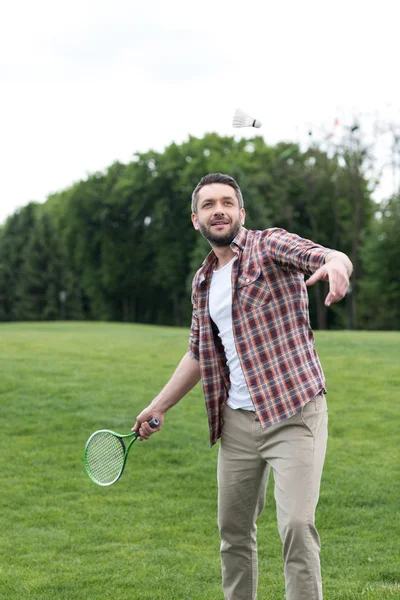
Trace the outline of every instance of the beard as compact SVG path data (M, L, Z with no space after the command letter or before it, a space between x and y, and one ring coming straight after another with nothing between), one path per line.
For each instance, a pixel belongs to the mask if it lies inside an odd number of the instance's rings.
M203 237L208 240L210 244L214 246L221 247L229 246L239 232L242 226L240 221L238 220L231 224L228 230L220 234L211 230L211 226L207 226L199 223L199 230Z

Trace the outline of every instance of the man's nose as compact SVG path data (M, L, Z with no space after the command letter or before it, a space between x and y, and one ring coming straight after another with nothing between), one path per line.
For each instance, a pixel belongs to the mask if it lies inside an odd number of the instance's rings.
M216 204L214 207L214 214L225 214L224 205L222 204Z

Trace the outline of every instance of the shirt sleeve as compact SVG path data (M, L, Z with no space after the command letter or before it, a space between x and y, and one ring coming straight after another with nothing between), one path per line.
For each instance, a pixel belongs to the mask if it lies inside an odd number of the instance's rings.
M319 268L325 264L326 256L333 250L320 245L310 240L306 239L280 228L274 228L267 231L264 248L265 254L277 264L286 269L299 271L307 275L311 275Z
M200 360L199 353L199 324L198 319L196 299L193 286L192 293L192 305L193 305L191 326L190 331L189 342L189 346L188 351L190 355L198 361Z

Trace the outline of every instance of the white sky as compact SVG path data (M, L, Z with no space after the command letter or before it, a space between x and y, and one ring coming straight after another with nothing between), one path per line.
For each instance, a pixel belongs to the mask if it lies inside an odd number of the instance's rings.
M398 20L394 0L337 0L333 2L317 0L246 0L239 2L224 0L129 0L63 0L14 0L2 3L0 10L0 223L17 208L33 200L44 201L47 195L110 165L115 159L127 163L136 151L161 150L174 141L181 142L190 135L201 136L212 130L222 135L239 135L230 125L235 108L242 107L263 122L263 129L257 131L271 145L281 140L305 140L308 127L329 132L336 117L349 124L355 114L361 114L367 120L383 117L400 121L400 91L398 57ZM256 131L247 128L238 133L250 138Z

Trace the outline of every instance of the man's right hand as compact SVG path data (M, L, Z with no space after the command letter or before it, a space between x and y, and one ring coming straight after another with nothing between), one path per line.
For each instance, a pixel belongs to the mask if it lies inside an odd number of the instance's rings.
M147 439L154 433L160 430L163 424L164 420L164 413L159 410L151 408L151 405L150 405L145 409L137 416L135 425L132 429L133 432L138 431L140 435L137 439L140 441ZM154 417L158 418L160 424L155 428L150 428L149 421Z

